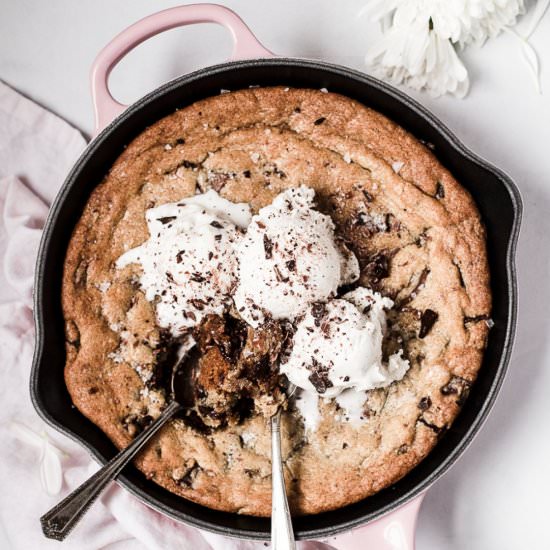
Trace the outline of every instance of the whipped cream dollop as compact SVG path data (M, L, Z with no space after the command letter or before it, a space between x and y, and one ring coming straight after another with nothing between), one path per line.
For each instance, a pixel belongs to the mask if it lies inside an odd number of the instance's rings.
M402 379L409 367L409 362L402 357L402 350L390 356L387 362L383 361L382 343L386 327L386 310L393 306L393 301L369 289L360 287L338 299L333 299L323 303L313 303L297 323L288 359L281 366L281 370L292 383L308 392L329 398L338 396L345 390L353 389L358 392L388 386L394 381Z
M139 281L147 299L155 302L156 313L159 326L169 329L174 336L181 335L197 324L206 314L222 314L231 300L231 293L235 286L238 269L236 249L243 238L243 231L250 224L251 214L249 206L243 203L237 204L220 197L217 192L212 190L174 203L165 204L146 210L146 219L150 238L139 246L126 252L115 262L118 269L133 263L141 264L142 272Z
M275 319L295 319L313 302L324 301L334 296L338 287L356 280L359 276L359 265L356 256L335 238L334 225L330 217L314 209L315 191L305 186L289 189L277 196L271 204L263 208L254 216L245 236L237 245L239 270L238 284L234 297L235 306L243 319L255 328L264 321L266 314Z

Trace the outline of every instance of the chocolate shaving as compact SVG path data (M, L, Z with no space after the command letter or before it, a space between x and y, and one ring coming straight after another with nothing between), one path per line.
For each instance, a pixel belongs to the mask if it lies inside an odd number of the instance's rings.
M333 386L333 384L328 377L329 368L325 366L320 363L314 358L312 358L312 364L310 368L312 372L308 378L308 379L316 389L317 393L321 394L325 393L327 389Z
M167 217L162 217L157 219L157 221L161 222L163 224L167 224L173 221L178 217L175 216L165 216Z
M288 278L285 278L280 271L278 266L276 265L274 265L273 270L274 268L275 275L278 282L288 282Z
M268 236L264 234L263 240L265 255L266 259L272 259L273 243L269 238Z
M327 313L326 304L324 303L318 302L311 305L311 313L314 319L315 326L320 327L323 319Z
M206 304L203 300L196 298L194 298L189 300L190 304L198 310L200 311L204 310L204 308Z

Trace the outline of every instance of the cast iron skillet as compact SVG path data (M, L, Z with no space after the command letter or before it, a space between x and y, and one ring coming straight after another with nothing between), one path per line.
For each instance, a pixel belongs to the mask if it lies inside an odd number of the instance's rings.
M484 422L501 386L510 356L516 320L516 281L514 256L522 209L519 191L507 176L467 150L443 124L421 106L396 89L356 71L325 63L298 59L268 58L230 62L201 70L167 83L129 107L93 140L72 169L53 204L45 227L37 261L34 299L36 331L36 344L31 377L31 395L35 407L44 420L56 429L82 444L103 464L117 452L108 438L73 406L63 378L65 359L64 326L60 298L63 262L71 234L94 187L100 182L126 145L148 126L163 117L198 100L220 93L220 89L237 90L251 85L326 88L354 99L386 115L420 139L433 145L436 156L468 190L476 201L487 229L487 242L491 275L494 326L490 331L488 345L478 377L460 415L424 461L394 485L360 502L335 511L294 519L297 538L317 539L335 535L373 521L418 497L459 458ZM101 115L109 116L121 107L108 94L106 80L112 66L133 46L161 30L183 24L210 21L225 25L233 33L236 57L269 55L235 14L222 6L203 5L176 7L143 20L118 36L98 57L93 76L97 120L102 124ZM148 505L174 518L210 531L233 536L256 539L269 539L270 520L214 511L181 498L160 487L133 467L128 467L119 478L121 484Z

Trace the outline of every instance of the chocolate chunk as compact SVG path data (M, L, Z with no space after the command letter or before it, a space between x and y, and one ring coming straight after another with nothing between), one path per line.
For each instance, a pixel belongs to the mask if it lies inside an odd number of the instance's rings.
M194 410L188 410L185 415L182 416L182 421L189 427L202 434L207 435L211 434L212 430L208 425L206 425L198 413Z
M440 388L440 392L444 395L458 394L458 388L451 383L449 383L444 386Z
M210 225L213 227L219 229L223 229L223 225L217 221L215 220L210 223Z
M179 139L176 139L176 143L177 145L181 145L185 144L185 139L181 138L177 138Z
M175 283L174 277L173 276L171 272L166 272L166 277L170 282Z
M272 259L273 243L271 240L268 236L264 234L263 240L264 246L265 255L266 259Z
M456 401L459 406L462 406L469 394L470 388L470 383L466 380L462 378L457 376L453 376L446 385L442 386L440 389L441 394L445 396L456 395L457 397Z
M438 318L438 313L430 309L426 309L422 314L420 321L421 321L421 324L418 336L421 340L429 333Z
M378 282L382 279L389 277L389 261L387 256L383 253L379 253L372 257L366 265L364 269L365 272L374 283Z
M403 309L404 306L408 305L411 301L417 297L419 291L423 289L427 278L430 272L429 268L425 268L421 273L417 282L417 283L409 295L400 301L397 307L399 309Z
M239 398L235 405L234 405L232 409L232 413L238 417L239 422L241 422L247 418L251 416L254 410L254 400L250 397L244 396Z
M443 185L439 182L437 182L436 187L436 189L435 198L439 199L443 199L445 196L445 191Z
M290 271L295 271L296 267L296 261L294 260L290 260L286 262L287 269Z
M198 272L195 272L190 275L190 280L195 281L193 282L198 282L200 283L205 281L205 277L203 276Z
M455 266L457 270L460 284L462 288L466 288L465 282L464 280L462 271L460 267L457 263L454 263Z
M424 397L422 397L418 404L418 408L423 411L424 411L430 408L432 404L431 398L428 396Z
M363 194L367 202L371 203L374 199L374 198L368 191L364 190L363 189Z
M317 125L321 125L324 121L325 123L326 117L321 117L314 121L314 125L319 126Z
M185 252L184 250L180 250L176 255L176 261L177 263L181 263L183 259L183 254L184 256Z
M396 454L398 455L402 455L405 454L408 450L409 449L408 445L404 444L403 444L396 450Z
M273 266L273 267L277 281L286 283L289 279L288 278L283 276L278 266L276 265Z
M208 175L208 182L213 189L218 192L225 186L227 182L231 177L231 175L226 173L218 173L210 172Z
M193 466L190 467L182 478L177 482L188 487L192 487L195 480L198 474L201 469L198 463L195 462Z
M175 216L165 216L167 217L162 217L157 219L157 221L161 222L163 224L167 224L173 221L178 217Z
M144 415L146 416L140 416L135 420L138 425L142 430L149 426L153 421L153 417L149 415Z
M246 170L243 172L243 176L246 178L251 178L251 174L250 170Z

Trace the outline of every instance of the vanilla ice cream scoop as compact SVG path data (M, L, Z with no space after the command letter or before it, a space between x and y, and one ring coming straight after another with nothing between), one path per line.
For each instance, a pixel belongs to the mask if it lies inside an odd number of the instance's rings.
M402 379L409 367L408 361L402 357L402 350L389 357L387 363L382 360L382 345L386 324L385 309L393 307L393 302L377 293L361 287L337 299L332 299L325 303L314 303L307 310L303 318L298 321L291 348L287 361L281 365L281 370L292 383L308 392L315 392L322 397L335 397L345 390L350 388L361 391L388 386L394 381Z
M326 300L335 295L338 286L355 281L359 276L359 264L354 254L335 238L334 225L330 217L314 209L314 191L310 188L302 186L287 190L276 197L270 205L263 208L254 216L245 236L238 245L239 279L234 298L235 305L242 318L254 327L262 323L267 314L275 319L293 319L305 311L310 303Z
M150 237L143 244L123 254L117 261L116 266L120 268L132 263L139 263L143 269L139 282L147 299L155 302L158 325L167 328L176 336L185 332L197 324L206 314L222 314L231 300L230 296L236 284L237 268L236 248L243 237L243 230L250 224L251 214L248 204L236 204L222 198L215 191L211 190L206 193L189 198L176 203L169 203L147 210L146 217Z

